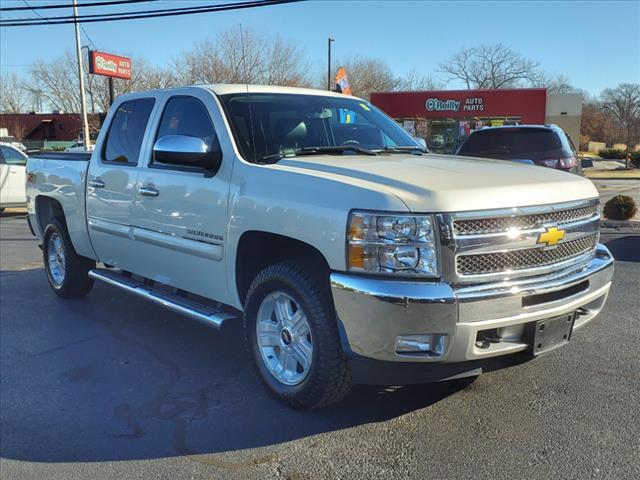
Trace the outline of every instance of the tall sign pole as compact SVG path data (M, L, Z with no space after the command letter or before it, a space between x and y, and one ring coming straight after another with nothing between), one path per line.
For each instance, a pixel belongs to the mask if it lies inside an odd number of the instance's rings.
M331 56L332 44L335 40L329 36L328 41L328 54L327 75L327 90L330 91L333 83L332 79L331 66Z
M73 12L75 29L76 47L78 64L81 106L83 129L83 142L85 151L88 151L90 146L90 141L88 120L86 106L83 66L80 39L80 26L77 19L78 13L77 4L77 0L73 0Z

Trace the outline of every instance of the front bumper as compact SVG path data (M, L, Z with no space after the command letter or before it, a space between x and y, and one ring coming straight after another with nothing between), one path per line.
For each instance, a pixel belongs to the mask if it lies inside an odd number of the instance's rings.
M598 245L595 256L586 265L570 267L547 275L479 285L455 287L448 284L382 279L336 273L331 274L331 286L344 349L355 358L386 362L456 364L462 362L475 362L528 350L529 346L525 339L525 324L577 311L574 330L579 329L595 317L604 306L611 284L614 268L612 255L604 245ZM443 354L438 356L397 354L395 341L399 335L435 334L446 335L446 347ZM499 334L499 340L490 343L477 341L488 331Z

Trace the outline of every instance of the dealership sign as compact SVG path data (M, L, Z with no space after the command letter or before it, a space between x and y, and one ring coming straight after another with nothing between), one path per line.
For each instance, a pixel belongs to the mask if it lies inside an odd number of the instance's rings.
M90 73L94 74L123 79L131 80L131 62L130 58L115 55L103 52L95 51L89 51L89 69Z

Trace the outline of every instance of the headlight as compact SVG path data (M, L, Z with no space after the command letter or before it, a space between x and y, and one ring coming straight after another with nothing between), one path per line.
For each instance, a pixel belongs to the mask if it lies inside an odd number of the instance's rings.
M347 244L348 270L356 272L413 276L437 277L438 269L435 239L432 215L393 215L355 211L350 214Z

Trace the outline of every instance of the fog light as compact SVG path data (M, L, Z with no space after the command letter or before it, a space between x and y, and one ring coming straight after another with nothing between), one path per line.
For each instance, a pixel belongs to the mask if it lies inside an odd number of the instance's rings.
M447 339L448 335L444 334L419 334L415 335L406 335L398 336L396 340L395 350L396 354L407 355L413 355L437 357L443 355L446 349Z

